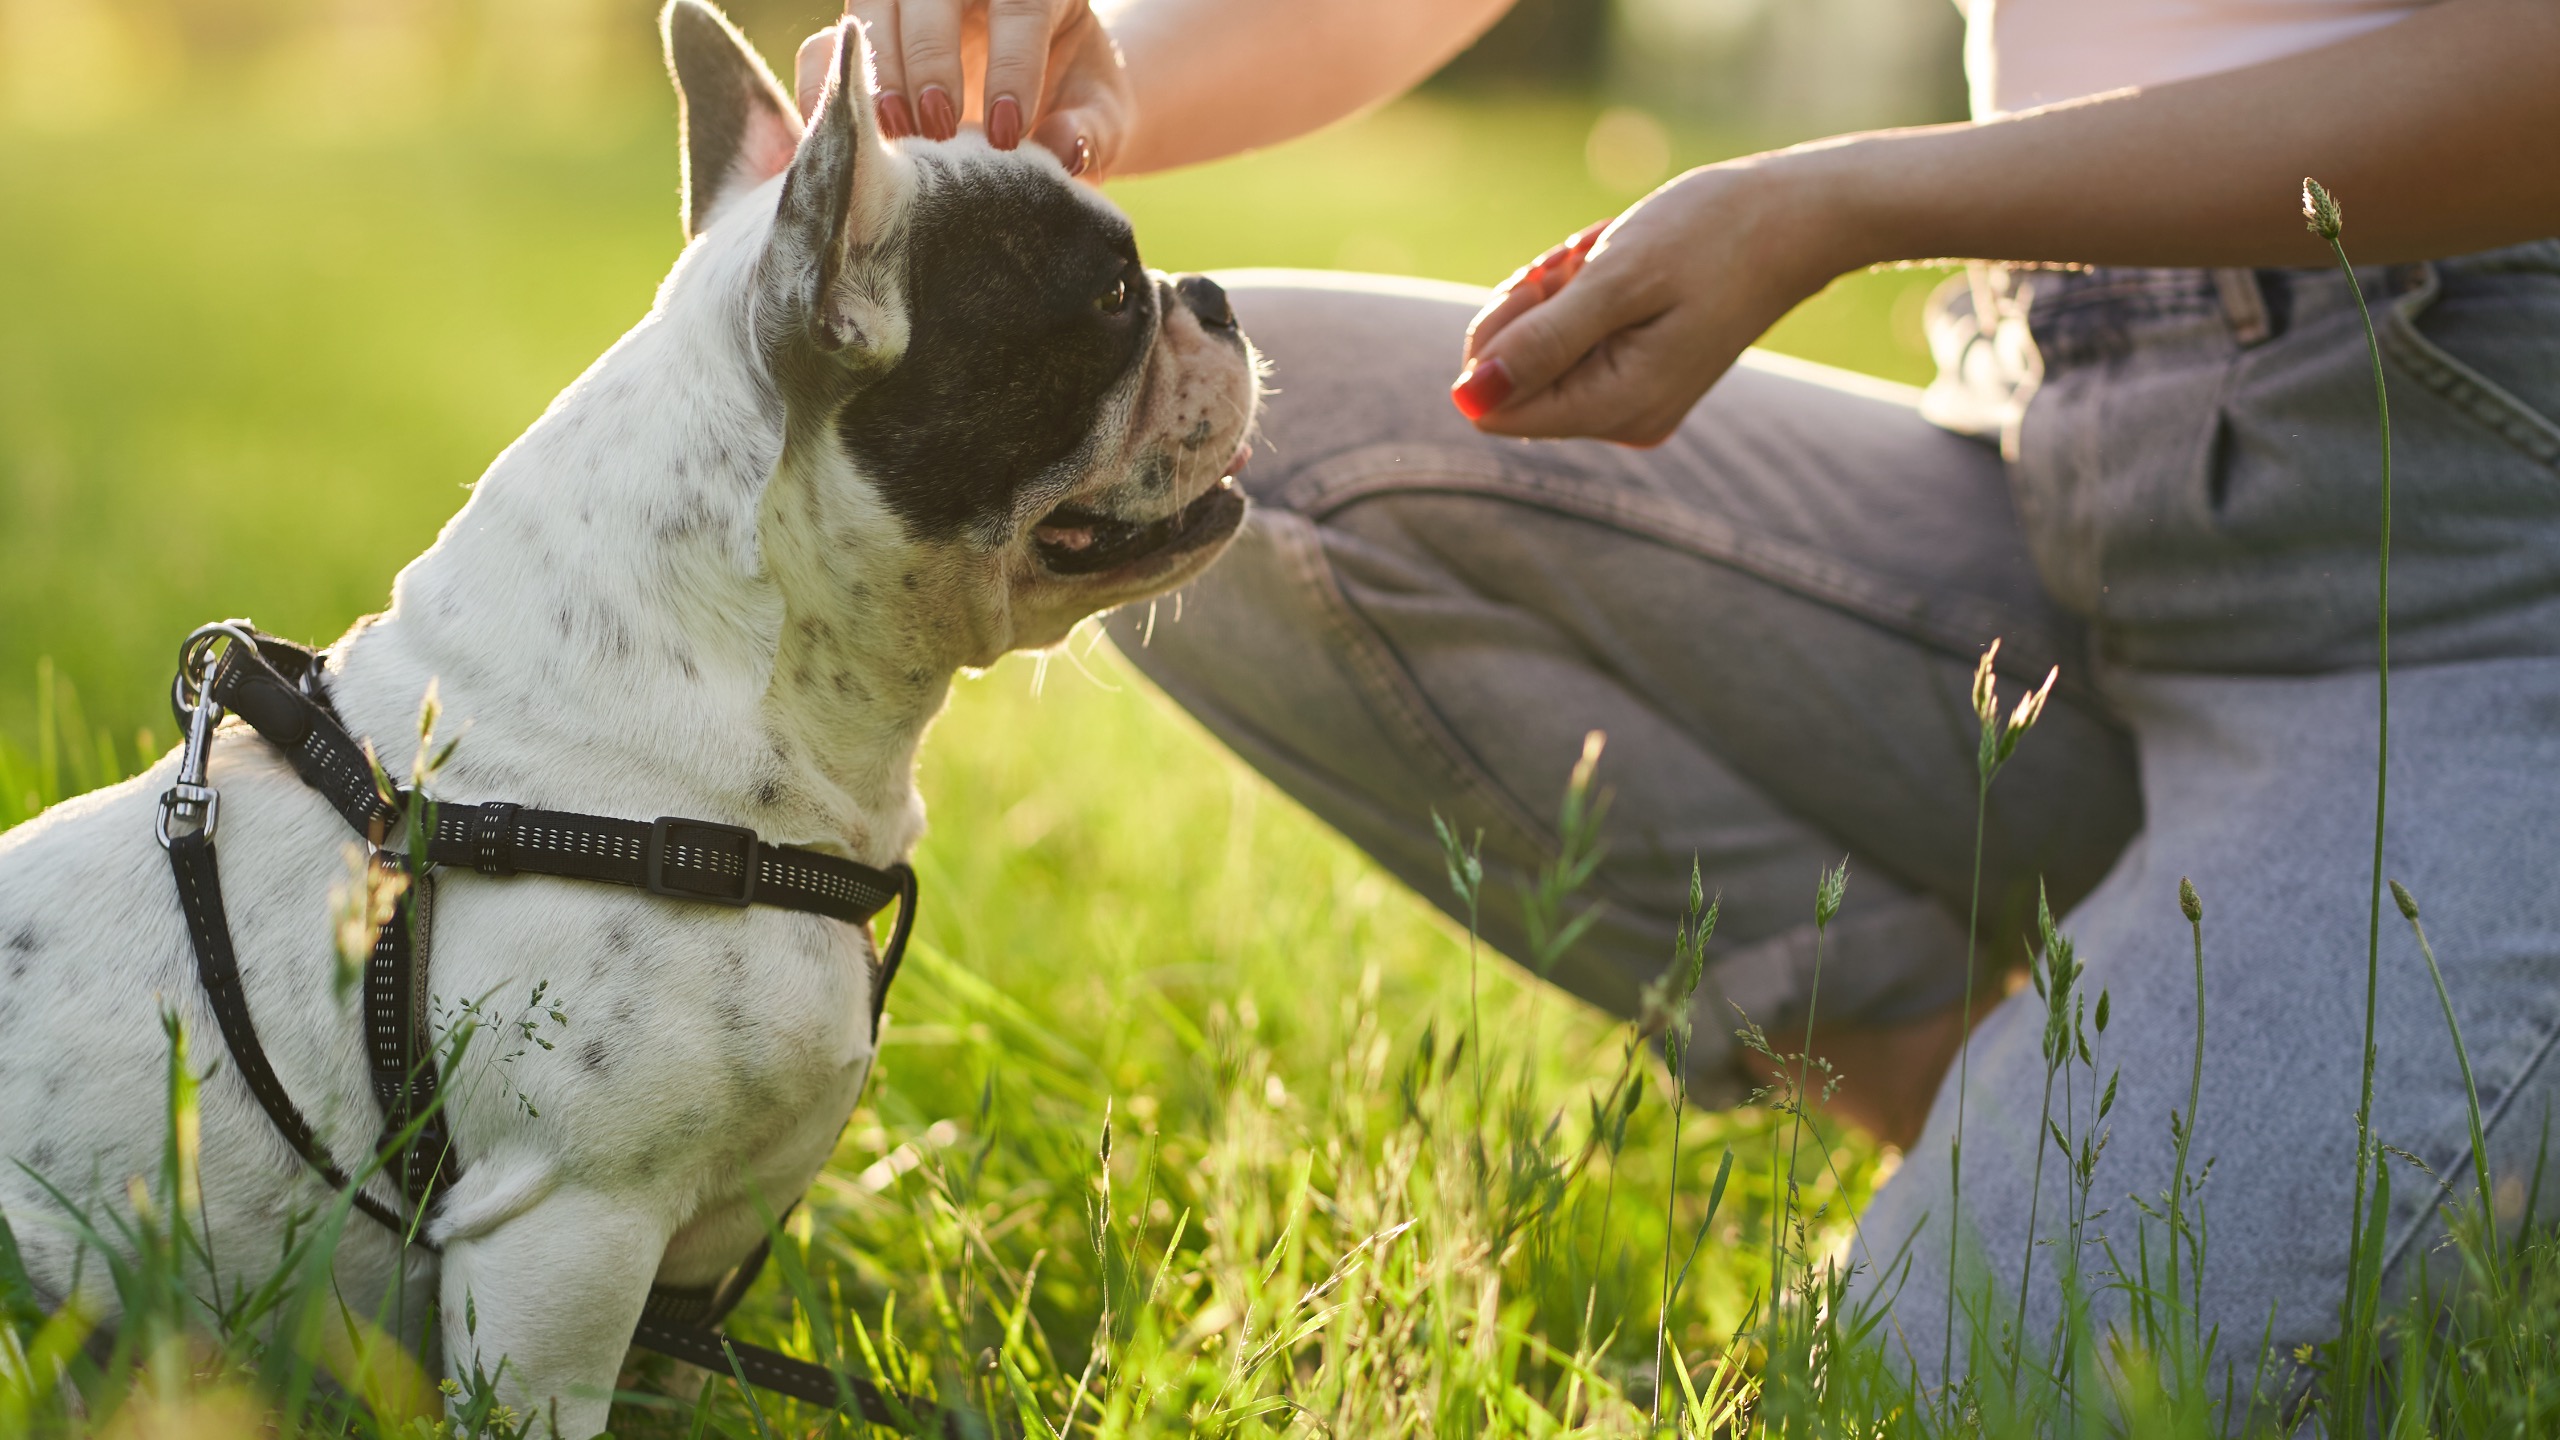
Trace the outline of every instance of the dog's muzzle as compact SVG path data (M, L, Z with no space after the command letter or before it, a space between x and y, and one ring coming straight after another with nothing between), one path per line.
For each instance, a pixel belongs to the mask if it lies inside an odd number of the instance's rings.
M1231 472L1176 513L1151 522L1135 522L1066 503L1052 511L1034 527L1035 548L1044 567L1064 577L1095 575L1195 550L1221 541L1238 529L1246 509L1246 499Z

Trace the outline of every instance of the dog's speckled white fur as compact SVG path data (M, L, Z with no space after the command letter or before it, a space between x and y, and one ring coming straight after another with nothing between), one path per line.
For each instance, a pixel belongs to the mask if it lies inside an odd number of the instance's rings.
M878 865L904 857L924 824L913 757L956 669L1059 638L1083 615L1180 584L1215 557L1216 544L1095 579L1046 575L1031 549L1031 520L1065 496L1124 515L1168 514L1215 484L1255 404L1250 356L1172 305L1073 472L1022 498L1010 534L926 543L909 538L822 423L796 413L773 330L822 309L851 373L894 363L910 326L894 259L920 166L959 186L980 174L1069 181L1040 151L882 145L848 61L805 143L796 117L761 105L654 309L497 460L435 545L398 576L390 609L338 642L329 683L347 723L399 769L431 681L460 744L439 798L729 822ZM466 997L508 1014L543 980L569 1020L542 1028L555 1049L479 1044L447 1092L465 1173L434 1219L442 1265L353 1220L337 1262L346 1303L375 1314L403 1264L410 1296L442 1295L446 1366L504 1368L503 1394L568 1435L594 1434L649 1286L707 1283L741 1261L762 1232L758 1206L787 1204L825 1161L871 1067L869 937L857 928L794 912L687 904L591 883L463 874L440 880L431 961L440 1022ZM277 1259L287 1218L327 1199L226 1063L151 821L175 757L133 781L71 801L0 839L0 1161L0 1199L40 1287L112 1303L28 1170L92 1205L122 1206L127 1177L153 1173L164 1134L162 1010L184 1018L202 1085L203 1214L223 1277L262 1275ZM342 821L263 744L233 724L218 737L210 777L224 797L217 845L249 1002L279 1076L346 1166L360 1164L377 1129L353 1002L335 993L326 903L344 874ZM783 162L855 165L853 247L831 293L818 295L812 237L776 220Z

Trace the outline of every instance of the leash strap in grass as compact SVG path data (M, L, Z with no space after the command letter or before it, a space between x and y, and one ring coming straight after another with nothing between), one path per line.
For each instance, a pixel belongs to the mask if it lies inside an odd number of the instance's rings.
M669 1325L644 1317L633 1337L639 1346L718 1374L734 1371L747 1383L824 1408L849 1410L867 1422L909 1434L940 1434L951 1440L969 1440L992 1433L981 1416L943 1408L766 1348L742 1342L707 1327Z

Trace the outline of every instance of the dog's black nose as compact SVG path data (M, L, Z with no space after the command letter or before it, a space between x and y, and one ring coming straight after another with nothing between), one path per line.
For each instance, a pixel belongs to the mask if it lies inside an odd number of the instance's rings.
M1204 327L1214 330L1233 330L1236 326L1236 319L1224 290L1214 281L1203 275L1192 274L1179 277L1175 283L1176 290L1186 307Z

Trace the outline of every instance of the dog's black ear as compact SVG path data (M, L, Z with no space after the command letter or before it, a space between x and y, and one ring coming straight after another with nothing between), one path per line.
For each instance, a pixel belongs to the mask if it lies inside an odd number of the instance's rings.
M749 43L718 10L700 0L670 0L660 18L666 56L677 92L682 143L682 223L688 240L702 233L724 201L770 179L789 164L801 137L802 125L790 99Z
M820 350L852 361L892 356L904 350L907 324L888 241L914 180L911 165L882 142L866 74L868 47L861 24L847 19L840 28L835 63L786 178L765 267L767 289L789 310L805 314L808 339Z

